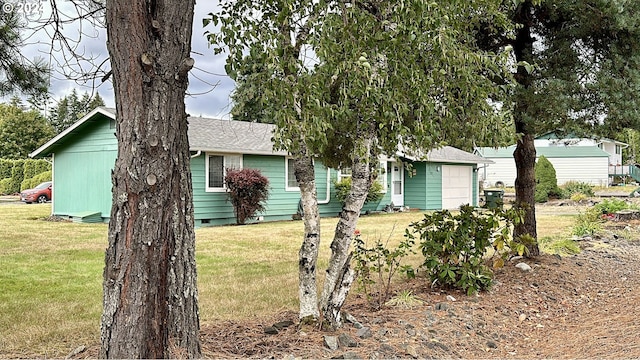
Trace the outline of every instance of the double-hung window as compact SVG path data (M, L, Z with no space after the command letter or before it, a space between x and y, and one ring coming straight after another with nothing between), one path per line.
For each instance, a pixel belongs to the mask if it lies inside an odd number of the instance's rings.
M285 172L286 178L285 191L298 191L301 189L299 189L297 181L295 177L295 173L294 160L293 158L286 158L285 166L286 168Z
M226 191L226 187L224 181L227 169L242 169L242 155L232 154L207 154L205 166L206 180L206 192L222 192Z

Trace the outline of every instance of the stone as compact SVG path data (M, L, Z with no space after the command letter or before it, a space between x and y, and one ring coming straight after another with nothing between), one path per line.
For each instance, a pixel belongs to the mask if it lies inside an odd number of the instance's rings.
M344 312L343 314L345 321L346 321L354 325L355 328L359 329L363 327L363 325L352 315L348 313Z
M85 351L86 350L86 346L82 345L76 348L67 355L65 359L70 359L75 356Z
M435 304L435 309L441 311L445 311L449 309L449 305L445 303L439 303Z
M333 351L337 350L339 347L338 337L325 335L324 338L324 343L327 348Z
M350 351L351 352L346 352L342 355L342 359L349 359L358 360L363 359L357 353Z
M281 330L284 328L286 328L294 324L294 322L290 320L285 320L287 321L276 322L278 323L273 324L273 328L274 327L279 330Z
M532 270L532 268L527 264L523 262L519 263L515 266L515 267L525 272L528 272Z
M372 333L370 328L366 327L361 327L363 328L358 329L356 333L356 335L360 338L364 339L372 337Z
M380 328L377 332L377 334L379 337L383 337L388 333L388 329L384 328Z
M487 347L491 349L495 349L497 348L497 344L495 342L491 341L487 341L486 346L487 344Z
M264 332L267 334L274 335L279 333L278 329L276 327L272 326L267 326L269 327L265 327Z
M526 320L527 316L527 315L523 313L524 314L520 314L519 317L519 321L522 322Z
M351 336L345 333L343 333L338 336L338 342L340 346L345 347L356 347L358 344Z
M446 298L448 301L455 302L456 300L456 298L450 295L447 295Z
M378 351L385 355L387 357L389 357L389 355L395 354L397 351L393 346L386 344L382 344L379 349Z

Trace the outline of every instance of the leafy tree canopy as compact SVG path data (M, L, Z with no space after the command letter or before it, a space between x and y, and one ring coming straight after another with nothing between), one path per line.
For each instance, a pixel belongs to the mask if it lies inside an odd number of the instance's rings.
M23 25L17 12L0 11L0 96L18 92L24 93L30 95L35 95L46 93L48 86L47 77L49 70L45 62L41 59L37 59L32 61L25 58L20 51L23 41L20 35ZM0 9L7 9L4 5L11 2L4 0L0 0Z
M14 102L10 104L0 104L0 158L17 159L26 158L29 154L55 135L52 128L41 114L34 110L26 110L18 103Z

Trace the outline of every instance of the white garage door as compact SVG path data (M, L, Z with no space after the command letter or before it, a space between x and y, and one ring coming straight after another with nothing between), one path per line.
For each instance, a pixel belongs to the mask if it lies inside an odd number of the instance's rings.
M472 167L467 166L442 165L442 205L443 209L456 209L465 204L472 204Z

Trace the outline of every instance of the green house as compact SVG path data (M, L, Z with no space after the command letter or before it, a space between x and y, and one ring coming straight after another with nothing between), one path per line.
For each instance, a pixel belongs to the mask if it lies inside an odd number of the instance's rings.
M254 221L290 220L297 213L300 196L293 173L292 160L285 152L273 150L272 137L273 125L196 117L190 117L188 133L191 153L191 166L196 226L209 226L235 223L233 209L227 198L223 177L225 167L257 168L270 180L270 195L263 212ZM67 217L79 222L108 221L111 207L111 174L117 154L117 140L115 134L115 109L99 107L29 155L34 158L51 157L53 162L53 186L52 215ZM488 161L474 155L449 146L428 153L425 161L405 155L380 160L380 178L386 195L378 203L365 205L364 211L377 211L387 208L408 208L428 210L458 207L462 204L478 205L478 165ZM324 166L316 161L316 182L321 216L336 216L342 207L335 197L334 182L347 174Z

